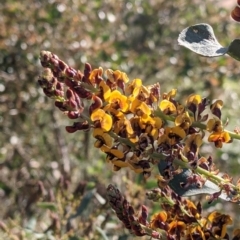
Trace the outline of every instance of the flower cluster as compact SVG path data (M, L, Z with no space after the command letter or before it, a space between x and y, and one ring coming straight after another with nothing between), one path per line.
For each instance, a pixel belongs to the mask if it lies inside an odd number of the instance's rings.
M155 231L150 228L148 228L149 224L147 220L148 216L148 209L143 205L141 206L141 210L139 214L136 214L133 207L131 206L127 200L121 193L117 188L110 184L107 189L107 195L111 208L115 211L117 216L123 223L125 227L131 231L134 235L139 236L143 236L147 235L158 239L161 239L161 234L156 231Z
M108 68L105 73L106 77L104 80L102 68L92 70L90 64L86 64L83 73L70 67L55 55L49 52L43 51L41 54L41 60L42 66L46 68L42 75L39 79L39 83L47 96L55 100L55 105L71 119L79 119L71 126L67 126L66 130L71 133L80 130L86 130L93 129L93 136L96 140L95 147L107 154L107 161L111 163L116 171L124 167L128 167L137 173L143 173L147 178L150 174L151 170L150 164L155 162L152 153L156 152L167 156L171 156L169 160L177 155L181 149L190 162L196 160L203 135L199 134L199 129L195 124L208 119L208 114L202 115L208 106L215 117L208 120L207 129L211 133L208 140L215 143L216 147L221 147L224 142L230 142L231 138L228 133L224 131L223 126L220 120L221 114L222 101L218 100L209 106L207 100L198 95L192 95L188 97L185 106L175 100L176 92L176 88L167 93L160 95L160 85L156 84L148 86L143 85L141 79L136 79L129 81L128 77L125 73L118 70L114 71ZM166 125L166 121L170 119L174 122L173 126ZM89 108L84 106L83 100L89 100ZM181 144L183 139L186 139L186 145Z
M196 239L230 239L230 238L226 230L228 225L232 224L232 220L230 216L215 211L211 213L206 217L202 217L202 210L200 202L196 206L192 201L179 197L168 185L163 188L156 188L146 193L147 198L155 202L159 202L161 206L162 210L151 217L150 221L148 221L148 210L143 204L139 213L135 213L133 208L117 188L110 184L107 189L107 194L111 208L115 211L118 218L122 221L126 228L130 230L135 236L150 236L156 239L165 239L174 240L187 239L191 240ZM236 229L233 234L233 240L237 240L240 239L240 229Z
M124 167L128 167L137 173L143 173L147 178L150 174L151 170L150 165L153 161L149 154L154 150L154 144L158 144L159 138L159 131L163 126L163 122L161 118L153 114L154 109L156 109L160 96L160 86L157 84L147 87L143 86L141 79L135 79L130 82L126 74L118 70L114 71L108 69L106 72L107 79L103 79L103 72L102 68L92 70L89 64L85 65L84 73L77 71L69 66L52 53L43 51L41 54L41 60L42 66L47 68L38 81L48 97L55 99L55 105L71 119L81 119L71 126L67 126L66 130L71 133L80 130L84 130L93 129L93 136L96 140L95 147L106 153L108 162L112 164L115 171ZM83 99L90 101L88 109L84 108Z
M73 133L79 130L92 130L92 135L96 140L94 146L106 154L106 161L112 165L115 172L123 168L129 168L136 173L142 173L145 178L149 178L153 166L157 163L161 174L159 184L164 188L155 195L162 199L167 198L173 200L173 205L163 204L163 211L153 217L151 222L147 223L146 210L143 206L140 218L136 218L133 209L115 188L111 185L108 190L110 197L110 204L126 228L130 229L134 234L139 236L146 235L143 225L152 229L159 228L166 232L169 239L180 239L181 234L189 239L209 239L215 237L222 238L226 236L226 227L231 221L229 216L216 213L211 214L206 218L200 217L201 213L200 207L187 200L182 200L178 195L182 195L178 189L194 188L201 189L208 179L217 186L217 190L211 196L211 201L223 194L230 200L238 203L240 199L240 184L234 185L231 178L226 174L220 177L211 157L207 158L201 157L199 151L205 134L209 134L208 141L213 143L217 148L221 148L224 143L231 143L233 134L224 129L225 125L221 122L221 109L224 103L220 100L210 103L207 99L195 94L190 95L184 104L176 99L177 90L173 88L170 92L161 94L159 84L144 86L141 79L130 80L124 72L108 69L104 72L102 68L93 69L87 62L83 72L76 70L68 65L51 52L42 51L40 57L41 64L45 68L38 81L44 92L47 96L55 100L55 106L71 119L77 120L72 125L66 127L67 132ZM177 182L174 186L170 183L179 176L185 177L183 182ZM157 233L151 231L151 236L158 237ZM189 175L185 175L188 168ZM170 190L169 186L177 191Z
M202 210L200 202L196 205L190 200L179 197L168 185L163 188L158 188L148 192L147 195L148 198L154 201L160 202L162 210L152 216L149 226L151 228L154 230L159 229L163 229L167 234L167 239L175 240L176 239L229 239L229 236L226 231L227 225L232 224L232 220L230 216L220 213L215 211L211 213L206 217L202 217ZM238 231L235 230L233 239L239 239Z

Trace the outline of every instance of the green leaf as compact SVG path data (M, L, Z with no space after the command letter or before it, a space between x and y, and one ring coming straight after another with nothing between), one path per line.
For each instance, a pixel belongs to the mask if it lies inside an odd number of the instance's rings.
M190 169L184 168L182 172L178 174L174 175L173 179L169 181L169 185L171 189L175 191L179 196L187 197L202 194L211 195L220 191L220 189L216 184L209 180L208 179L202 187L202 188L197 187L196 184L191 184L190 186L186 187L181 187L180 183L186 184L187 183L187 179L190 175L191 177L192 172ZM158 165L158 166L160 174L162 175L164 174L164 170L167 166L167 162L161 159ZM231 201L231 198L224 193L220 193L222 194L218 197L226 201Z
M239 61L240 61L240 39L236 39L232 41L228 48L227 54L228 54L235 59Z
M200 55L208 57L215 57L223 55L227 53L228 49L219 44L214 34L214 32L211 26L205 23L201 23L201 24L194 25L187 28L183 30L180 34L178 38L178 43L183 46L187 48Z
M57 207L55 203L51 202L38 202L36 205L36 206L41 208L44 209L48 209L53 211L57 211Z

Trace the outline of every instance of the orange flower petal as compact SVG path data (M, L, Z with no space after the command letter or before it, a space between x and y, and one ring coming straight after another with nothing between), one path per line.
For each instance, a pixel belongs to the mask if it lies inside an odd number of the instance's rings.
M166 114L175 114L177 109L176 108L176 107L173 103L168 100L165 99L161 101L159 105L160 110Z
M218 119L214 118L213 119L209 119L209 121L207 123L206 130L210 132L214 131L215 132L222 132L223 130L222 122Z
M108 100L111 94L111 90L109 86L107 85L105 81L101 81L99 85L99 86L102 90L103 92L103 96L105 101L109 101Z
M132 102L130 109L130 111L138 116L149 115L151 114L151 110L149 106L146 103L139 100L135 98Z
M191 117L190 117L188 112L183 112L183 113L177 116L175 120L175 125L178 126L183 125L181 124L186 124L190 127L192 123L192 121L193 121Z
M223 105L223 101L221 100L216 100L210 107L211 110L215 108L221 109Z
M114 108L118 108L116 109L120 108L121 110L121 111L125 112L127 111L129 106L128 105L128 101L127 97L120 92L121 91L115 90L111 93L111 94L108 100L108 101L113 107Z
M102 146L103 144L109 147L111 147L112 146L113 140L109 134L105 132L104 131L103 129L99 128L95 128L93 131L93 137L97 139L102 142ZM95 142L95 143L98 147L102 147L98 144L100 144L99 142Z
M213 142L220 141L224 143L227 143L231 141L231 137L230 137L229 133L228 133L224 131L222 132L214 132L209 135L208 140L209 142Z
M166 211L162 211L159 213L154 214L151 218L151 220L150 224L151 228L155 229L160 227L162 222L164 224L167 220L167 213Z
M177 89L172 89L167 95L167 99L170 99L175 97L177 93Z
M128 95L132 94L134 98L137 97L141 89L142 84L142 80L140 79L134 79L133 81L129 83L126 87L126 90L125 91L127 95Z
M186 134L184 130L180 127L176 126L177 127L173 127L169 128L171 127L166 127L165 131L167 136L174 134L181 138L182 139L186 137Z
M201 103L202 101L202 99L200 95L194 94L190 94L192 95L189 95L186 101L187 106L188 106L193 103L195 105L197 105Z
M103 69L100 67L97 69L92 70L91 75L90 73L89 79L91 82L91 83L95 84L96 82L96 77L99 77L97 76L101 77L103 72Z
M128 162L123 160L117 159L118 160L113 160L112 163L116 166L121 168L128 167L129 166Z
M104 111L102 109L98 109L94 111L91 115L91 119L93 122L98 121L99 121L102 129L106 131L109 131L111 129L112 125L112 117Z

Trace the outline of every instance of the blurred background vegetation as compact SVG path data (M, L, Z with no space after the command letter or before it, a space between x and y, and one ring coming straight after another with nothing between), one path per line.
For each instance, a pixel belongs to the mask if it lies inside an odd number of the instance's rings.
M174 1L154 0L118 0L94 1L80 0L27 0L23 1L3 0L0 4L0 174L0 239L70 239L74 240L87 239L133 239L117 219L106 203L105 190L109 183L113 183L123 190L128 200L138 209L141 203L151 207L152 211L156 211L160 208L144 200L145 189L156 186L154 175L146 182L139 176L134 175L128 170L122 170L116 174L105 164L104 157L94 150L90 133L78 132L70 135L65 132L65 125L71 125L70 121L55 109L53 102L46 98L37 83L38 76L42 69L39 62L39 54L41 50L49 50L73 67L82 70L86 61L94 67L118 69L126 72L130 79L141 78L145 84L160 82L162 92L167 92L174 88L178 89L177 98L184 102L188 95L195 92L212 100L218 98L224 100L223 120L229 119L228 129L233 130L235 126L240 125L239 78L240 69L237 61L227 56L212 59L201 57L177 45L179 32L190 25L204 22L212 25L217 38L222 45L226 46L240 34L240 27L228 17L236 1L194 0L178 0ZM221 170L238 177L240 158L238 141L230 145L225 145L221 150L216 152L212 145L204 144L201 153L206 156L212 155L215 162ZM209 206L204 198L206 213L215 208L230 213L237 224L240 220L239 207L219 201Z

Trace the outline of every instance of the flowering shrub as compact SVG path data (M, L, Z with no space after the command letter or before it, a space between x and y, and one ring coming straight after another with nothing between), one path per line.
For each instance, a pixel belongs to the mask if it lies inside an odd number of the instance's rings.
M40 60L44 70L38 81L44 92L47 96L55 101L55 106L67 116L76 121L70 126L66 126L66 132L73 133L79 131L92 131L92 135L95 139L94 147L106 154L106 161L112 165L113 171L119 171L123 168L128 168L138 174L143 174L144 178L149 178L153 168L157 166L159 171L157 178L158 187L146 193L147 198L161 204L161 211L148 218L148 209L143 204L140 213L136 213L134 209L127 200L116 187L110 184L107 189L107 194L110 206L127 229L137 236L147 235L157 239L240 239L240 229L235 229L232 235L227 232L227 226L233 222L230 215L214 211L207 216L203 216L201 203L196 204L185 197L201 194L208 194L208 202L212 202L218 198L238 204L240 200L240 179L236 182L226 173L220 173L221 169L217 169L211 156L207 158L201 156L200 151L205 135L209 144L214 144L216 148L222 148L223 144L229 144L235 139L240 139L239 130L230 131L226 130L226 124L221 121L221 113L224 102L220 99L212 102L198 94L190 94L185 103L176 100L177 89L172 89L169 93L162 92L158 83L147 86L143 85L142 80L137 78L132 80L122 71L109 69L105 71L100 67L95 69L87 62L82 72L71 67L52 53L47 51L41 51ZM180 44L201 55L209 57L214 57L228 54L238 60L240 59L239 40L234 40L229 47L224 48L218 42L211 27L207 24L199 24L183 30L178 39ZM239 6L232 11L232 19L239 20L238 12Z

